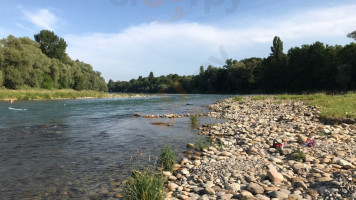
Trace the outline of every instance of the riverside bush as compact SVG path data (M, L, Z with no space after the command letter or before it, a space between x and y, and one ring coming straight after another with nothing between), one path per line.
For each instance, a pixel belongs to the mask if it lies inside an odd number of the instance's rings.
M195 145L197 149L197 150L202 151L207 148L211 146L212 144L207 138L203 137L200 137L196 139Z
M199 119L199 114L193 114L191 115L190 116L190 122L192 127L197 127Z
M293 159L297 161L304 161L306 158L306 156L304 152L299 149L297 149L292 155Z
M125 186L123 191L124 197L125 200L163 200L165 196L164 193L164 179L161 175L157 175L151 171L147 170L146 171L140 172L133 172L132 176L126 180Z
M176 161L176 157L173 150L172 150L170 146L166 145L161 149L160 160L161 163L163 168L168 171L173 171L173 165Z

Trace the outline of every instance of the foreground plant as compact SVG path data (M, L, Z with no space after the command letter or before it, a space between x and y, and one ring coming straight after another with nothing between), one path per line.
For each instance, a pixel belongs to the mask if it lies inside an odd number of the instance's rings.
M129 200L163 200L165 196L164 195L164 179L161 175L157 175L151 171L147 170L146 171L140 172L133 172L132 176L128 179L126 181L123 193L124 195L124 199Z
M211 146L212 144L207 138L203 137L200 137L196 139L196 143L195 145L197 149L197 150L202 151L207 148Z
M161 149L160 160L161 163L163 168L168 171L173 171L173 164L176 163L176 157L173 150L172 150L170 146L166 145Z
M299 149L297 149L293 154L292 156L294 160L299 161L304 161L306 158L306 156L304 152Z
M199 118L199 114L198 113L190 115L190 120L192 128L193 127L197 127Z

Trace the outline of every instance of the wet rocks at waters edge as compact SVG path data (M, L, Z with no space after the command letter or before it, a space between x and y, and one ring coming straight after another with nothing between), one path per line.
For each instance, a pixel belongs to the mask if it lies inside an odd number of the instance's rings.
M224 199L254 199L258 200L273 199L356 199L356 124L325 125L318 120L319 109L314 106L308 106L301 102L286 100L276 102L273 98L262 100L253 100L246 96L242 103L229 98L208 107L213 110L208 115L212 117L223 118L228 120L224 123L204 127L200 133L214 141L214 145L209 147L200 153L192 152L184 157L176 171L167 177L167 199L197 199L201 200ZM304 144L309 139L316 139L313 148ZM274 141L278 142L281 146L273 147ZM191 143L187 147L194 148Z

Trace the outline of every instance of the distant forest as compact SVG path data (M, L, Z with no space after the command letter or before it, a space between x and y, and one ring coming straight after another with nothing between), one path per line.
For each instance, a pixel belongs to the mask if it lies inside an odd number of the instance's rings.
M283 92L296 93L327 91L333 92L340 91L348 91L356 89L356 43L351 43L344 46L339 45L331 46L319 42L309 45L304 45L300 47L294 47L290 49L287 54L283 53L283 43L280 38L276 36L273 41L271 49L271 54L266 58L256 58L256 57L240 60L227 59L225 65L220 67L208 66L206 70L201 66L199 75L183 76L173 74L157 77L151 72L148 77L141 77L127 81L117 81L109 80L108 87L110 92L163 93L223 93L227 94L236 93L279 93ZM356 30L347 36L356 40Z
M34 36L35 41L27 37L17 38L11 35L4 39L0 39L0 88L15 89L44 88L42 89L67 89L84 90L107 91L107 85L102 77L100 72L94 71L91 65L78 61L73 61L65 52L67 45L63 38L60 38L51 31L43 30Z

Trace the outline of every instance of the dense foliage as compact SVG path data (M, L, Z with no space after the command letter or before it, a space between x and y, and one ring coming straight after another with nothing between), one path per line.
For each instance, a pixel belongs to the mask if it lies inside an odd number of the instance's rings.
M347 35L349 38L352 38L356 40L356 30L352 32Z
M314 44L291 48L287 54L283 53L283 43L279 37L275 37L272 44L270 56L266 58L250 58L238 61L236 60L228 59L223 67L217 67L209 66L205 70L201 65L199 74L190 76L180 76L176 74L172 74L165 76L155 77L151 71L149 77L134 79L128 81L119 81L115 82L110 80L108 84L109 91L116 92L178 93L250 93L305 92L330 91L347 91L356 89L356 43L351 43L344 46L337 45L333 46L326 45L320 42L315 42Z
M35 34L34 36L35 40L36 41L40 44L40 48L44 54L51 58L56 58L61 61L65 59L66 55L66 53L65 53L67 45L63 38L60 38L56 35L55 35L53 31L46 30L42 30L39 34Z
M91 65L76 60L76 61L71 60L65 53L66 43L62 38L58 38L53 32L45 31L40 31L42 32L34 37L40 42L34 41L26 37L18 38L10 35L5 39L0 39L0 88L3 87L10 89L33 88L56 89L64 89L69 88L77 90L84 90L107 91L107 86L104 79L101 76L100 72L94 71Z

